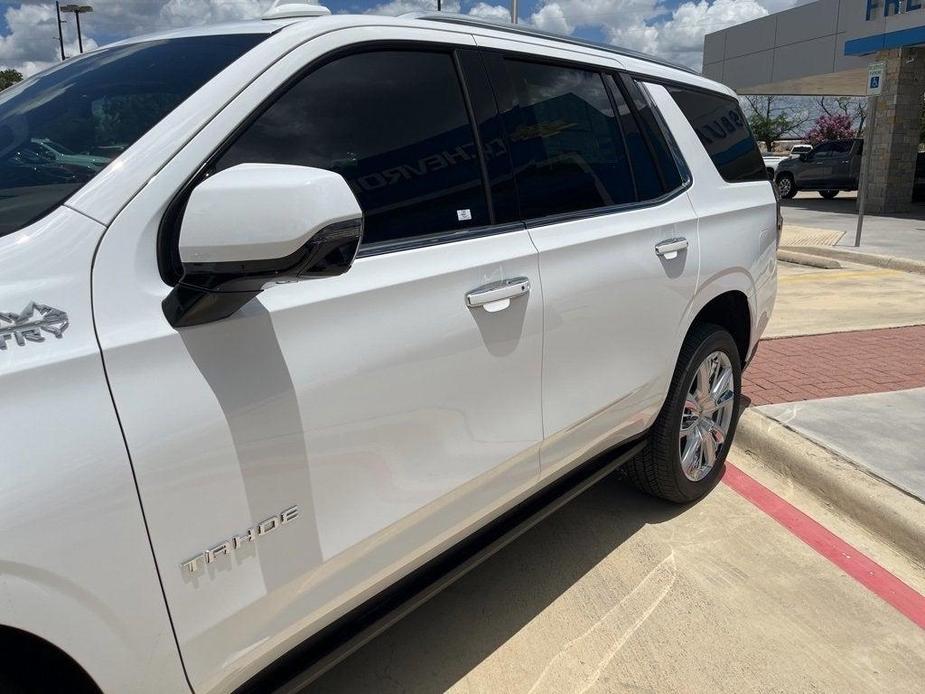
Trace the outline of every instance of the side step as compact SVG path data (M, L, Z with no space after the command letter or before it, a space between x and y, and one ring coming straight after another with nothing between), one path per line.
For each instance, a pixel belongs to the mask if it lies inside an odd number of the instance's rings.
M313 681L404 617L580 494L610 474L644 448L647 442L643 434L592 459L553 482L391 586L312 636L236 690L235 694L293 694L303 691Z

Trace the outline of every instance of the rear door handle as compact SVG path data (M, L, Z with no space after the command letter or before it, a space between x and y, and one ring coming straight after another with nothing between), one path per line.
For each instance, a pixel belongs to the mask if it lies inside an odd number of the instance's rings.
M658 256L670 260L676 258L680 251L688 249L689 244L687 239L679 237L665 240L655 245L655 251Z
M466 304L469 308L484 307L486 311L493 312L502 310L508 307L511 299L529 293L531 287L530 280L525 277L516 277L487 284L474 289L466 294Z

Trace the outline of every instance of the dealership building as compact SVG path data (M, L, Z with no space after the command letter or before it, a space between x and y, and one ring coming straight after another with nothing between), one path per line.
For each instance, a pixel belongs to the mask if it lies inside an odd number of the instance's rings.
M819 0L705 36L703 73L736 89L740 94L862 96L867 93L867 67L872 61L886 63L873 132L865 138L865 156L871 156L867 210L877 214L904 211L911 204L925 88L925 0Z

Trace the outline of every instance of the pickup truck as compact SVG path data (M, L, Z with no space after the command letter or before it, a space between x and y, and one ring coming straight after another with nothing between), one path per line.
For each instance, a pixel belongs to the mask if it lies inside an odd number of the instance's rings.
M790 157L790 155L772 154L763 154L762 157L769 180L775 180L777 169L780 163Z
M792 198L801 190L809 190L818 191L823 198L832 199L841 191L857 191L863 147L863 139L847 139L823 142L808 153L780 162L777 167L775 181L782 198Z

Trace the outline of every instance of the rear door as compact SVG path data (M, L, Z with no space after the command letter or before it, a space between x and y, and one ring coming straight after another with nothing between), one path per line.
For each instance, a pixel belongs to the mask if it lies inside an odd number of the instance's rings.
M548 475L642 430L660 406L677 353L677 332L696 288L699 257L697 223L683 190L685 184L647 102L635 83L595 67L510 53L486 53L505 123L522 213L539 254L545 306L545 333L543 379L543 418L547 439L542 456L543 475ZM672 242L675 250L659 255L658 246Z
M379 48L362 29L330 33L297 50L257 79L178 154L117 218L100 247L94 271L94 296L98 331L179 645L194 690L231 689L296 643L435 554L535 483L539 473L542 300L537 254L523 225L493 225L476 137L451 46L434 45L448 34L429 30L377 28L376 39L402 41ZM177 331L166 322L160 304L175 277L170 261L177 228L166 204L204 164L206 173L242 162L276 162L330 168L347 178L365 213L365 239L360 258L344 276L271 287L229 319ZM532 289L508 301L483 306L470 299L481 288L512 279ZM250 542L246 535L264 520L277 529ZM470 45L472 39L456 34L456 47ZM205 555L193 571L186 561ZM362 50L344 48L362 40Z

